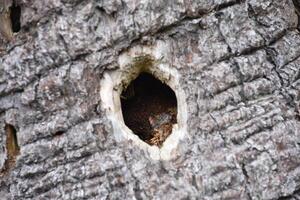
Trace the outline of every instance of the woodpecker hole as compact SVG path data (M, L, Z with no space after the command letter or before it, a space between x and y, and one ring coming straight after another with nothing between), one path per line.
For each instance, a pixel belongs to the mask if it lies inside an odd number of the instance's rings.
M66 131L59 131L55 132L53 136L55 137L59 137L63 135L65 132Z
M101 81L101 88L100 92L101 100L101 109L105 110L108 119L110 120L115 140L125 145L135 145L144 150L145 154L154 160L168 160L177 157L181 151L177 147L187 134L187 113L186 96L180 82L181 77L177 70L170 65L166 55L164 54L167 47L165 43L160 43L150 48L142 46L135 47L121 54L118 59L119 69L105 72Z
M121 103L123 118L126 125L129 128L143 141L151 145L155 145L161 147L166 138L172 133L173 124L177 124L177 102L175 93L169 86L163 83L152 75L148 73L141 73L137 78L130 83L126 89L122 91L120 99L121 99Z
M16 130L13 125L8 124L7 123L5 127L6 137L6 145L7 157L5 163L5 169L3 170L8 170L12 168L14 166L16 158L19 154L19 150L20 151L17 139Z
M12 31L15 33L19 32L21 28L21 24L20 20L21 16L21 7L14 2L13 1L13 5L10 8L10 15L12 26Z

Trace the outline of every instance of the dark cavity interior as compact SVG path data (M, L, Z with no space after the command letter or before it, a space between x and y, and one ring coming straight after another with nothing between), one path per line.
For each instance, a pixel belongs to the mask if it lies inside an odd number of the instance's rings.
M13 32L19 32L21 28L20 17L21 19L21 7L19 6L14 2L12 6L10 8L10 16L12 24L12 28Z
M160 147L165 140L171 133L173 124L177 123L177 100L174 91L168 86L160 81L150 74L146 73L142 73L121 93L121 101L123 117L126 125L141 139L151 145L156 145Z

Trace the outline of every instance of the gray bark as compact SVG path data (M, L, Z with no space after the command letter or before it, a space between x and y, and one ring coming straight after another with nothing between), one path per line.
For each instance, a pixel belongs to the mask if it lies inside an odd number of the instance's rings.
M285 0L172 0L143 1L127 0L18 0L22 9L21 20L21 30L10 43L3 38L0 62L0 168L4 168L7 157L5 124L10 124L16 128L20 151L15 164L0 179L0 194L2 199L253 199L300 199L300 123L299 119L300 79L300 36L298 22L299 1ZM166 61L181 74L180 82L186 96L188 115L188 134L179 142L176 156L167 161L151 159L144 150L124 139L120 141L115 139L111 123L101 105L101 81L105 72L119 70L118 59L122 53L139 46L155 46L159 40L168 46Z

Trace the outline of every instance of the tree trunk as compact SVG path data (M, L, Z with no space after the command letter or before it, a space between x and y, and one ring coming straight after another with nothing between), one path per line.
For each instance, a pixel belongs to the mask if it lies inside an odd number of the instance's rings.
M2 10L0 55L0 199L251 199L300 199L300 37L298 21L300 0L173 0L139 0L15 0L12 5L10 0L1 1L0 6L11 5L9 12L10 18L4 19ZM144 70L152 74L157 78L167 83L176 93L178 131L173 131L161 146L150 146L129 131L122 119L119 96L121 91ZM13 38L4 37L3 30L11 22ZM18 29L18 20L22 23Z

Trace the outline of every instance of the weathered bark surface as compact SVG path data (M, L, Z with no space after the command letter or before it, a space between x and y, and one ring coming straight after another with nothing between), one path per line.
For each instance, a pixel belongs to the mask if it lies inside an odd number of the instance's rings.
M7 155L5 125L10 124L16 128L20 150L15 166L6 170L0 181L0 199L254 199L300 199L300 126L299 115L300 83L300 37L297 12L298 0L214 0L176 0L172 1L162 0L85 0L20 0L22 26L21 30L10 43L2 43L3 50L0 61L0 168L4 168ZM169 161L153 161L147 153L127 140L116 142L110 122L101 106L100 92L101 88L100 82L104 72L118 70L118 55L134 46L155 46L158 42L164 43L168 51L163 59L181 74L180 81L185 92L188 109L188 134L178 145L176 157Z

